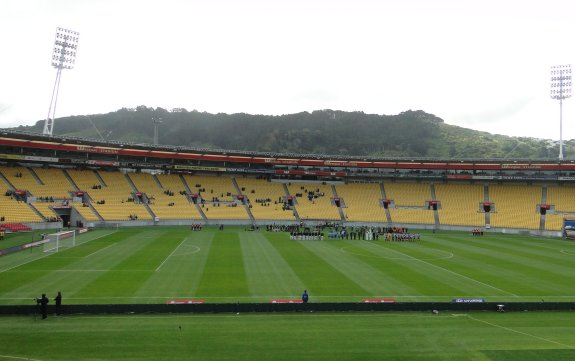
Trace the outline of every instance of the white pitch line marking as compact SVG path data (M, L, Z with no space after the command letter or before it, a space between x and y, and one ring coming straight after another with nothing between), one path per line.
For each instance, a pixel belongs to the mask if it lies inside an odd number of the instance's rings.
M190 247L194 250L190 252L178 253L180 254L174 254L173 257L183 256L187 256L192 255L201 251L201 248L197 246L193 245Z
M113 243L109 245L90 254L82 258L86 258L98 253L99 252L100 252L112 246L116 245L116 243Z
M10 356L4 355L0 355L0 358L15 359L21 360L34 361L41 361L43 360L34 359L27 357Z
M567 348L571 349L575 349L575 347L568 345L555 341L538 336L527 333L503 326L499 325L486 321L475 318L471 316L467 315L468 318L478 322L484 323L491 326L499 328L526 336L541 340L547 342L551 343Z
M439 250L435 250L446 254L446 256L440 256L433 258L410 259L406 259L402 257L392 257L373 255L367 255L356 252L351 252L346 249L348 249L354 247L352 246L345 246L347 247L342 247L341 246L340 251L350 254L371 258L387 259L394 260L407 260L405 261L414 260L437 260L450 259L454 257L454 255L452 252L448 252Z
M575 256L575 254L574 253L570 253L569 251L561 249L560 252L561 253L572 256Z
M385 248L391 250L395 252L423 263L428 265L442 270L460 277L470 280L479 284L481 284L490 288L503 292L515 297L520 297L517 295L512 293L498 288L467 276L458 273L442 267L433 264L417 258L407 254L390 248L384 247Z
M156 269L155 272L157 272L163 265L175 252L188 238L184 238L176 248L170 253Z
M46 255L36 258L32 259L9 268L8 269L0 270L0 273L6 272L18 267L19 267L24 265L35 261L58 253L47 253ZM118 231L113 231L113 232L102 235L95 238L89 241L78 243L78 246L82 245L86 243L90 242L103 237L116 233Z

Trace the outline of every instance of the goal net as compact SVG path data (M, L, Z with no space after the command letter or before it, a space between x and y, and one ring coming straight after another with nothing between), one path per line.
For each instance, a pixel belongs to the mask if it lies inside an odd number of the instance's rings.
M57 252L62 249L74 247L76 244L76 231L67 231L51 234L46 235L44 246L44 252Z

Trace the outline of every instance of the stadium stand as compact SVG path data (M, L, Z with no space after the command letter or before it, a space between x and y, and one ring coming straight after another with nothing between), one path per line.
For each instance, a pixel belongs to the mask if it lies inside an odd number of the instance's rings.
M149 205L153 212L160 220L164 219L189 219L198 220L202 218L195 205L189 202L185 192L185 187L177 175L162 175L155 179L153 175L145 173L129 173L128 175L135 185L138 191L146 194L149 201Z
M439 210L440 224L445 225L471 226L478 227L485 227L485 214L479 212L479 204L484 200L483 185L461 184L435 184L436 197L441 203L441 207Z
M0 171L6 183L5 192L14 189L25 190L33 197L31 206L8 195L0 199L0 216L4 216L4 223L28 223L48 221L59 216L51 209L71 200L73 191L79 190L88 194L84 199L94 207L98 214L80 203L68 203L87 221L99 221L98 213L105 221L126 221L136 217L140 220L152 220L152 215L140 201L148 199L151 212L162 220L180 220L201 221L203 216L198 210L199 206L208 220L233 220L250 221L250 213L256 221L296 221L295 209L301 220L319 220L340 221L342 217L351 222L388 223L386 213L380 202L384 197L379 183L352 183L332 185L313 182L278 183L254 176L198 175L131 173L127 176L119 171L62 169L58 168L13 166L0 165ZM426 182L384 181L385 197L394 201L395 207L388 210L393 224L435 224L437 213L439 225L485 227L485 214L479 211L479 205L485 198L483 185L462 183L439 183L432 185ZM488 188L489 200L495 204L494 211L490 215L490 227L538 230L544 218L545 230L557 231L562 228L564 218L575 218L575 187L567 185L544 186L519 184L489 184ZM549 212L542 218L536 209L543 199L554 206L554 212ZM437 212L428 209L425 202L433 199L441 202ZM294 210L284 208L284 201L288 195L295 197ZM342 202L342 214L333 201L336 194ZM191 200L189 192L200 196L197 207ZM143 198L138 197L137 192L143 193Z
M91 222L100 220L96 214L89 207L85 207L81 204L73 204L73 208L87 221Z
M87 192L89 195L94 188L95 187L101 185L100 181L93 170L83 170L69 169L65 171L69 174L73 181L79 189L81 191Z
M198 194L203 202L200 206L208 219L213 220L229 219L236 220L249 220L250 218L248 213L242 203L238 201L233 197L238 195L238 191L235 187L230 177L226 176L184 175L184 178L192 193Z
M430 225L435 223L433 211L428 210L425 206L425 202L431 200L431 192L429 183L408 183L386 182L384 184L387 198L394 200L396 208L389 208L392 222L396 224L425 224Z
M424 209L406 208L399 209L395 208L389 208L392 221L395 224L403 225L406 224L421 224L432 225L435 223L433 211L428 210Z
M282 184L268 181L264 179L258 179L250 177L237 177L236 180L241 191L249 200L251 207L250 209L255 219L260 220L270 220L295 221L293 211L284 207L284 202L286 195Z
M53 211L52 207L56 205L61 205L61 202L49 203L51 202L37 202L33 203L34 208L39 211L46 220L55 220L55 218L58 218L58 214Z
M3 217L4 221L2 222L13 223L21 223L42 222L43 220L40 216L33 211L25 202L18 201L13 198L9 196L0 196L0 217Z
M26 190L34 197L39 198L70 199L69 191L72 190L72 187L60 169L53 168L25 167L1 167L2 173L11 184L17 189Z
M29 169L25 167L2 167L1 169L4 176L16 189L28 191L32 196L37 197L47 197L51 196L50 191L49 193L44 185L39 182L39 179L35 178L33 173Z
M540 215L536 211L537 204L541 204L542 193L541 186L532 186L512 184L507 185L493 184L489 186L489 193L490 201L494 202L496 206L496 212L491 214L491 227L508 228L530 229L532 230L539 229L540 223Z
M545 227L546 230L552 230L557 231L562 229L564 218L575 218L575 187L569 186L547 186L547 198L546 203L554 205L556 214L546 214Z
M98 187L101 187L101 183L93 170L81 170L69 169L65 171L69 174L69 175L72 180L79 190L84 192L90 197L95 194ZM81 204L73 204L73 206L80 214L85 220L90 221L98 221L99 219L97 215L93 212L91 208L85 207Z
M345 204L344 213L347 221L383 222L387 222L387 220L384 208L380 206L380 201L383 197L381 193L379 184L369 183L370 184L351 183L336 186L338 196L342 199Z
M333 193L330 185L326 185L315 183L293 183L288 185L289 194L295 197L297 201L295 208L297 211L301 220L323 220L340 221L341 217L337 207L332 204ZM312 196L310 197L310 192Z
M96 173L103 179L105 185L102 185L101 189L91 189L90 192L92 199L91 203L100 215L106 220L132 220L136 218L139 220L151 220L152 217L143 204L139 204L134 201L134 191L123 173L116 171L100 171Z
M70 183L61 169L53 168L30 168L30 170L35 172L38 177L44 185L43 187L45 195L49 195L55 199L70 199L71 197L70 192L74 190L72 184Z

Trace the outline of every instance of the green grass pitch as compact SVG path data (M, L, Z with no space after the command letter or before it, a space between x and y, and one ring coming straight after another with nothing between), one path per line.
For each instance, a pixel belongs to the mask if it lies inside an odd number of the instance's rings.
M62 290L65 304L102 303L163 303L170 299L200 299L206 302L268 302L273 299L298 299L305 288L309 291L311 302L358 302L365 298L393 298L399 301L447 301L459 297L481 297L489 301L575 301L575 243L566 240L498 234L475 237L463 232L422 233L422 240L416 242L354 241L350 240L290 241L286 233L251 232L239 227L228 227L223 231L208 227L197 233L181 226L95 230L78 237L76 247L48 254L38 248L0 257L0 304L31 304L33 298L45 292L51 299ZM0 360L398 360L575 360L575 312L522 312L501 314L494 312L448 313L371 313L309 313L275 314L83 316L73 315L37 320L30 316L0 316ZM9 243L27 242L33 235L16 235L0 243L0 248Z
M422 233L422 240L415 242L398 242L349 240L291 241L286 233L244 231L242 227L228 227L223 231L208 227L198 233L183 227L150 227L146 228L102 229L78 236L76 247L48 255L38 248L0 257L0 304L29 304L31 299L45 293L50 296L61 290L67 303L163 303L170 299L200 299L206 302L268 302L273 299L299 298L304 289L308 290L311 302L359 302L366 298L393 298L399 301L448 301L460 297L480 297L490 301L575 301L575 243L566 240L498 234L490 234L480 237L461 232Z
M515 313L477 312L464 314L398 313L377 313L335 313L166 315L76 316L50 317L43 321L35 320L30 316L0 317L0 360L70 361L85 360L93 361L222 360L238 361L267 360L312 360L316 361L349 360L451 360L458 361L473 360L554 361L575 359L575 312L519 312Z

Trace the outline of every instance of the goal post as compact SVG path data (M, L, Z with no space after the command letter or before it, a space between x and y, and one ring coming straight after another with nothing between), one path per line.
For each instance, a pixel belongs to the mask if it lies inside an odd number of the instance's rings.
M66 231L64 232L60 232L46 235L44 246L44 252L57 252L64 248L70 248L76 245L76 231Z

